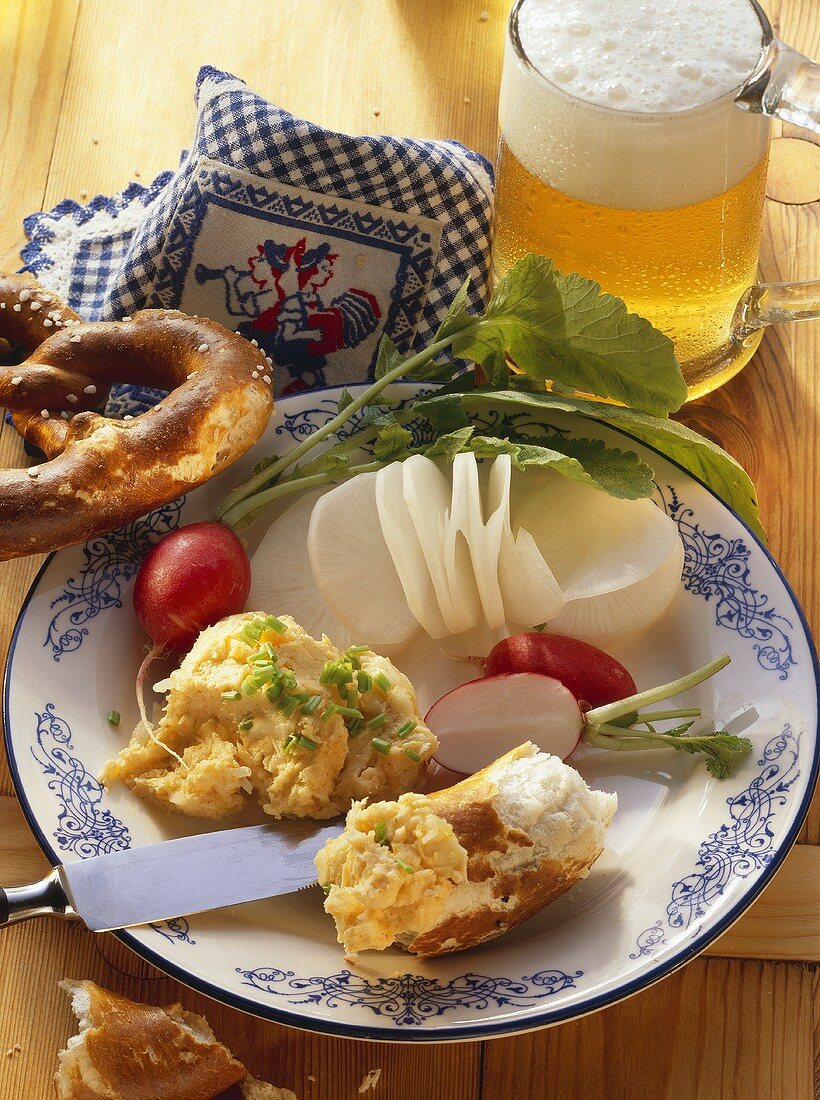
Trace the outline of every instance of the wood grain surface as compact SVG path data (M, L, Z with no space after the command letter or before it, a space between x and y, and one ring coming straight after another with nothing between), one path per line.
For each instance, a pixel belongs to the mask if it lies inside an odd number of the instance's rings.
M198 996L154 970L114 939L57 921L15 926L0 936L0 1100L48 1100L58 1051L74 1028L66 1000L55 984L62 976L89 977L138 1000L175 1001L206 1013L217 1034L258 1074L295 1089L300 1100L354 1100L366 1072L381 1067L376 1100L625 1100L745 1098L807 1100L814 1095L820 1045L820 799L815 798L801 841L757 904L703 956L662 983L606 1011L550 1030L488 1043L414 1047L336 1040L257 1021ZM257 91L298 114L347 131L452 137L493 156L503 27L510 0L281 0L261 6L230 0L206 6L191 0L154 0L149 4L112 3L101 0L0 0L0 268L18 266L24 215L63 200L111 192L173 166L193 131L193 81L200 65L209 63L239 74ZM681 418L719 441L746 466L757 485L772 549L815 628L820 621L818 573L818 374L820 325L811 323L770 330L753 362L730 385L686 409ZM775 143L761 269L769 280L820 277L819 152L790 127ZM0 881L24 881L46 867L15 804L7 766L0 760ZM770 0L765 5L780 36L811 55L820 56L820 7L815 0ZM40 562L27 559L0 565L0 646L5 650L17 611ZM0 465L23 464L20 443L4 424L0 429Z

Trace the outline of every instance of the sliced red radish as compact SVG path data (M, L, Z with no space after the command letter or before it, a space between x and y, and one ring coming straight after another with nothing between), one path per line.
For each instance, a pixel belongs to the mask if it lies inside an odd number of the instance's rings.
M515 673L478 679L456 688L437 701L428 712L425 721L441 742L434 758L440 765L452 771L473 774L523 742L530 740L543 751L567 759L577 746L583 727L583 718L575 697L562 683L554 678L533 673Z
M490 676L514 673L531 672L553 677L565 685L579 701L585 701L593 708L623 699L636 693L637 687L631 674L619 661L603 651L578 639L562 635L539 632L526 632L507 637L497 643L488 654L485 663L485 675Z

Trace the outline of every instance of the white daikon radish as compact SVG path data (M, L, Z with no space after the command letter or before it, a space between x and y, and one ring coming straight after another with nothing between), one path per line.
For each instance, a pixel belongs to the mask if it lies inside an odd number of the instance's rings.
M425 721L441 742L434 757L440 765L454 771L471 774L486 766L524 741L530 740L545 752L567 759L576 748L583 728L583 718L576 699L568 689L556 679L536 673L516 673L481 678L455 688L436 702L427 713Z
M624 588L592 597L568 601L549 625L552 632L567 634L584 640L605 644L625 635L646 629L661 617L679 590L684 560L684 548L679 539L667 558L656 571L644 579Z
M528 530L563 590L566 606L550 623L551 629L590 639L605 640L631 633L652 624L664 612L679 588L683 552L676 524L649 500L618 500L599 490L555 476L541 481L539 487L525 498L514 518L515 525ZM630 591L640 584L639 592Z
M439 608L448 633L455 634L463 632L476 624L478 617L478 601L472 598L475 584L469 565L469 552L459 555L466 568L460 567L448 578L445 559L445 535L451 500L451 483L434 462L420 455L414 455L403 462L403 496L412 520L432 582Z
M484 623L492 631L505 623L504 607L498 579L498 558L500 549L503 517L501 507L494 510L485 524L477 461L473 452L464 452L455 456L452 466L452 501L445 534L445 559L447 575L452 594L459 593L459 599L465 599L469 587L470 613L478 623L480 605ZM465 582L469 576L473 582L468 586Z
M364 639L356 639L331 611L314 579L307 551L307 539L312 511L323 490L303 496L272 523L259 545L251 561L251 587L246 606L247 610L275 614L289 613L312 636L318 638L325 632L340 649Z
M449 633L438 606L432 582L416 530L403 496L403 463L395 462L380 470L376 476L376 501L382 534L391 554L408 608L423 628L432 638L443 638Z
M511 623L533 626L553 619L564 603L561 588L529 532L522 528L513 536L510 521L510 508L512 475L510 455L500 455L493 464L487 490L487 510L500 517L501 536L498 563L498 579L502 596L506 620ZM521 482L532 476L529 472L518 474L515 480Z
M371 646L403 644L413 636L419 625L410 610L392 557L382 532L376 501L376 473L360 474L337 486L318 500L313 509L307 539L307 550L314 578L330 608L357 639Z

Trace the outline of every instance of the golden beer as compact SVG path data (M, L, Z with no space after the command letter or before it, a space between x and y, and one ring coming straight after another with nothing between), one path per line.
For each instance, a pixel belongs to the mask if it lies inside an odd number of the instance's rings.
M760 334L741 345L733 341L735 312L745 291L754 286L761 236L770 131L764 116L736 109L736 93L761 56L763 41L759 16L749 0L643 0L619 5L616 26L610 0L518 0L510 17L500 100L501 137L497 165L493 268L498 278L521 256L533 251L550 257L559 271L590 276L673 339L691 398L710 391L740 369L754 353Z
M605 206L566 195L544 183L522 165L502 137L497 164L496 226L492 262L498 278L519 258L531 251L550 257L561 272L579 272L598 281L603 289L624 299L631 310L647 318L674 341L692 398L716 388L744 366L756 349L760 337L721 368L715 361L716 352L727 343L736 306L743 292L755 282L761 233L768 157L766 153L745 177L722 193L683 206L644 210Z

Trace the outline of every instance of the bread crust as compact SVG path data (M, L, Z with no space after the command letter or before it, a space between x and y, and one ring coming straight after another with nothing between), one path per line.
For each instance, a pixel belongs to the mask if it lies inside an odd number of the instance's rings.
M164 1008L136 1003L104 989L89 981L62 983L74 998L76 1012L78 995L88 996L88 1008L83 1020L88 1026L61 1056L61 1064L55 1079L58 1100L211 1100L245 1077L245 1069L223 1044L216 1041L204 1019L175 1005Z
M496 811L493 800L498 790L490 775L506 762L528 755L529 747L524 745L513 750L488 767L450 788L429 794L437 814L449 822L468 856L467 869L468 890L461 889L466 905L457 912L449 914L433 928L415 937L406 945L408 950L422 957L434 957L471 948L493 939L528 919L568 890L586 875L603 850L602 846L591 847L572 858L560 861L538 857L532 838L520 830L508 827ZM510 872L500 865L520 856L521 868Z

